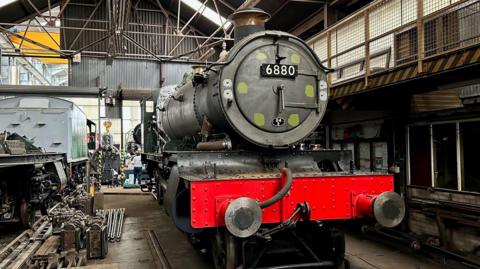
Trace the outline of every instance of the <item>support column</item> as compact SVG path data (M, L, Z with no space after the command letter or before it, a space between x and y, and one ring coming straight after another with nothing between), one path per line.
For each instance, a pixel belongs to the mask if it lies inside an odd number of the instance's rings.
M422 0L417 0L417 52L418 68L417 66L418 73L423 73L423 69L424 49L424 18L423 20L424 12L424 1Z
M365 86L363 87L367 88L368 86L368 80L370 73L370 38L369 11L368 8L365 12L364 17L364 34L365 46L364 44L365 50L364 68L365 72Z

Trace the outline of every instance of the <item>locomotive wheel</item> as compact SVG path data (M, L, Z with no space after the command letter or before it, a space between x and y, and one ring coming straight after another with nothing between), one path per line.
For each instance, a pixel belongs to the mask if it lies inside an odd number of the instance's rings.
M156 184L156 188L155 193L157 197L157 201L159 205L163 205L164 200L165 192L161 186L161 182L163 179L163 178L159 169L154 169L153 172L153 176L155 179Z
M43 202L40 207L40 211L42 215L43 216L44 216L48 214L49 203L45 202Z
M211 235L211 249L213 261L215 269L235 269L237 266L237 250L236 241L234 237L225 229L219 229Z
M164 197L164 191L162 187L161 186L160 182L157 181L156 184L156 190L157 202L159 205L163 205Z
M35 220L35 212L30 204L24 199L23 198L20 204L20 220L24 228L30 228L33 224Z
M337 227L333 226L334 227L316 227L312 229L310 234L310 238L322 238L319 243L318 240L313 240L309 243L314 247L316 253L322 258L328 260L332 260L334 263L334 268L347 268L348 266L344 259L345 255L345 237L343 231L339 230Z

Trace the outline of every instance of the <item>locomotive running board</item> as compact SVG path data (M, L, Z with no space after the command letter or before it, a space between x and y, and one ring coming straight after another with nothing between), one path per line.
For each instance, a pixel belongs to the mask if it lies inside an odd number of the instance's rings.
M319 163L326 162L330 162L336 176L343 171L348 171L342 173L350 174L350 163L352 159L352 155L351 151L345 150L319 150L289 151L269 151L259 152L239 151L219 152L211 151L171 152L177 156L177 163L180 177L189 181L222 179L223 180L247 178L250 179L279 177L280 169L287 163L292 172L295 177L305 177L313 174L329 176L329 172L322 172L319 168Z

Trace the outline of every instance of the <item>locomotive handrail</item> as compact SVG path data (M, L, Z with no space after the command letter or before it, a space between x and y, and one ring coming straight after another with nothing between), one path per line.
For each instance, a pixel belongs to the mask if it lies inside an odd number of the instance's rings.
M269 199L259 203L260 208L266 208L274 204L283 198L287 193L290 189L293 182L293 179L292 174L290 169L284 166L283 171L285 174L286 180L285 184L280 191L270 198Z
M311 47L303 40L302 39L295 36L289 34L287 35L286 36L284 32L283 35L284 37L289 38L296 40L305 45L306 48L317 61L317 62L322 69L327 73L335 72L336 70L332 68L330 68L324 65L323 64ZM240 46L247 42L251 41L264 36L276 36L275 31L270 31L266 30L268 31L263 31L262 34L253 35L249 37L244 39L240 42L238 43L239 45ZM206 67L205 71L212 70L213 72L212 67L220 65L227 65L231 63L235 58L236 54L240 51L239 50L235 50L237 51L234 51L234 56L230 57L230 54L229 57L230 59L226 61L212 63Z

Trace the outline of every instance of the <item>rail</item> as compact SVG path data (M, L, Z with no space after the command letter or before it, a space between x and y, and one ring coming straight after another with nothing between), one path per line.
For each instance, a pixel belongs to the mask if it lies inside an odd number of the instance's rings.
M27 230L22 233L18 236L5 247L0 251L0 268L22 268L26 265L27 261L36 250L40 247L42 242L45 238L51 234L52 230L48 217L44 216L38 220L33 224L32 229Z
M424 61L456 51L479 45L480 41L480 0L377 0L355 13L345 18L307 41L325 65L336 70L329 75L330 85L334 87L353 80L365 79L364 85L368 88L370 75L398 68L407 65L417 64L418 75L425 71Z

